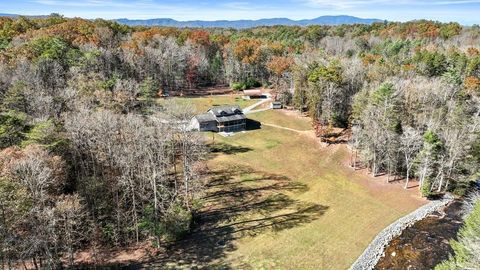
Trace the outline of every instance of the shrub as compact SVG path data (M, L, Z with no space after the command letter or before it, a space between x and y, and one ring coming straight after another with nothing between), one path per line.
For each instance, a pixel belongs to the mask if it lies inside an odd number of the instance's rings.
M41 37L30 42L30 47L33 53L37 58L42 59L48 60L55 59L57 60L66 59L66 55L69 49L67 43L62 39L54 37Z
M230 87L234 90L237 91L239 91L254 88L263 86L262 85L262 84L256 80L251 78L250 78L245 81L241 82L237 82L231 83Z
M15 111L8 111L0 114L0 148L5 148L10 146L19 144L24 138L28 127L27 124L27 115L23 113Z
M421 188L421 193L423 197L428 197L432 195L431 190L431 183L429 179L425 179L423 184Z
M349 58L352 58L354 56L355 52L354 50L350 49L349 48L346 52L346 56Z
M250 78L245 82L246 89L254 88L259 87L263 86L262 85L261 83L254 79Z
M159 87L158 84L153 78L149 77L148 76L140 85L140 94L143 98L150 99L155 98L157 95Z
M58 136L56 135L54 122L50 120L45 120L47 121L42 121L33 126L25 135L26 139L20 143L24 147L31 144L39 144L53 147L55 144L59 142L59 138L55 138Z
M245 90L246 88L245 84L243 83L232 83L230 87L232 88L232 90L238 91Z
M192 220L192 216L191 212L185 209L179 204L175 204L168 209L164 217L161 226L161 230L160 232L166 240L176 240L182 238L185 234L189 232Z
M463 197L468 191L471 187L471 182L462 181L460 182L452 182L451 186L449 190L450 191L454 194L458 196Z

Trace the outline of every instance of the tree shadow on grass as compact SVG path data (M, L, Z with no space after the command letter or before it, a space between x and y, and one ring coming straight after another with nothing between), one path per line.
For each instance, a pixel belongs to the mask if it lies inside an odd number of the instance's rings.
M221 153L229 155L240 153L245 153L253 150L252 148L240 146L237 146L225 143L219 143L218 142L210 144L210 149L211 153L217 154Z
M294 199L289 196L294 193L307 191L308 187L301 183L295 182L284 176L257 172L248 167L230 166L225 170L211 171L207 194L204 199L206 204L200 212L196 213L194 228L190 235L184 239L171 244L167 250L144 267L159 269L233 269L226 259L226 254L236 249L235 240L247 236L253 236L269 232L276 232L300 226L316 220L328 210L328 206L304 202Z
M106 263L101 265L85 264L80 264L73 266L69 266L61 269L76 270L137 270L144 269L142 265L139 263L134 263L132 262L131 264L121 263Z

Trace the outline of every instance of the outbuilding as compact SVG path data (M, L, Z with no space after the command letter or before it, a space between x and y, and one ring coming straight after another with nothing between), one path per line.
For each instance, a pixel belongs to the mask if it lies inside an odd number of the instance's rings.
M243 97L247 99L256 99L261 98L265 95L263 95L261 90L257 89L254 89L250 90L243 90Z
M273 101L271 107L272 105L272 109L282 109L283 107L282 103L278 101Z

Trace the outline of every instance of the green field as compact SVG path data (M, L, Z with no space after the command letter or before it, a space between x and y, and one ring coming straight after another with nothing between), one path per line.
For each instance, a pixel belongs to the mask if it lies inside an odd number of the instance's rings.
M266 111L259 113L254 113L247 116L251 119L253 119L262 123L272 124L280 126L294 129L302 131L311 130L312 128L311 120L305 117L296 117L288 116L278 111L272 110L268 110L270 111Z
M174 97L163 99L158 100L159 104L164 104L167 102L171 102L173 101L181 103L188 103L192 104L197 108L198 112L204 112L213 106L226 105L230 105L234 104L238 105L242 108L246 107L253 104L259 100L245 100L239 95L235 95L231 94L233 95L229 95L198 97Z
M189 269L193 267L223 269L346 269L361 253L378 232L395 220L412 211L424 203L413 191L404 191L400 185L386 185L362 173L354 172L345 165L349 150L342 144L323 148L310 136L297 132L262 125L262 128L241 133L226 138L218 135L207 134L206 138L214 150L208 163L208 190L195 232L167 258L164 267ZM309 121L286 115L279 111L268 111L249 115L257 120L303 130L308 129ZM182 254L180 262L174 254Z

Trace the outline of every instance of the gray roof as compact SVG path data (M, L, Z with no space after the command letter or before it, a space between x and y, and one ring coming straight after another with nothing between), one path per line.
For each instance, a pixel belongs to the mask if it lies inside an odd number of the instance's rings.
M242 120L246 119L246 116L243 114L237 114L235 115L227 116L217 117L217 121L220 123L223 122L233 121Z
M227 106L217 106L210 109L209 112L212 112L215 116L219 117L224 116L228 116L233 115L244 114L238 105L229 105Z
M195 116L198 122L202 123L209 122L218 121L216 122L222 123L230 121L235 121L247 119L246 118L241 109L238 105L228 105L226 106L217 106L212 108L206 113Z
M260 96L262 95L262 91L257 89L258 90L243 90L244 94L248 96Z
M201 114L194 117L199 121L197 122L207 122L216 121L216 120L215 116L210 113L203 113L205 114Z

